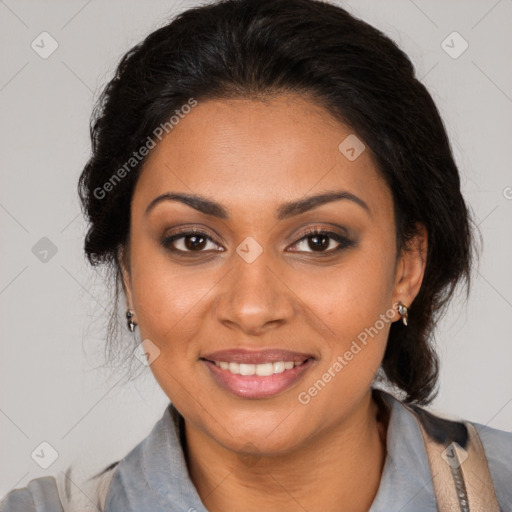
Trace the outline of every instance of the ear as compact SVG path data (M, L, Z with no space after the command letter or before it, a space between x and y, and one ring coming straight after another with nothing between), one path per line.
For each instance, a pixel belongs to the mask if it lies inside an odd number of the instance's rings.
M419 292L423 279L426 267L428 243L428 232L423 224L418 223L416 227L416 234L408 241L407 245L403 250L397 263L392 304L400 302L409 308Z

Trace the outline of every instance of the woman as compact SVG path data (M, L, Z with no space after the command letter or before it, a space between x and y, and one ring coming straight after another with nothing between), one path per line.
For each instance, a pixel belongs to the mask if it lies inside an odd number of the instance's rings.
M63 479L40 478L9 494L1 510L208 511L342 511L512 510L512 435L480 424L443 419L422 409L435 397L439 363L432 347L433 328L459 283L469 283L473 246L471 219L460 191L459 176L439 113L424 86L416 80L411 62L385 35L336 6L311 0L229 0L187 11L127 52L102 97L91 129L93 153L82 174L78 190L90 225L84 249L92 265L104 264L113 269L127 302L127 329L139 333L147 363L171 402L152 432L122 460L72 489Z

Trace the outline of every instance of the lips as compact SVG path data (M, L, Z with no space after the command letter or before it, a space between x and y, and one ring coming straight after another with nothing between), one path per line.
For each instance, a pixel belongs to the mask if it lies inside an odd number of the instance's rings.
M260 399L269 398L280 394L297 384L316 362L316 358L312 354L278 349L267 349L258 351L243 349L230 349L210 353L200 357L200 361L204 364L214 381L223 389L238 397L246 399Z
M310 358L315 359L313 355L309 353L296 352L278 349L267 349L259 351L252 351L240 349L228 349L207 354L200 358L213 362L230 362L250 364L260 364L272 362L289 361L301 363Z

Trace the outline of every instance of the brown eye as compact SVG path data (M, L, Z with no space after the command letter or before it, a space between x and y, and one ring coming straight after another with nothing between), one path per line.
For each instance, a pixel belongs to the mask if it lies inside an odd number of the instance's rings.
M214 247L209 247L209 250L219 250L212 238L202 231L190 230L188 231L180 232L164 238L161 243L168 250L178 253L194 253L206 252L204 249L208 247L208 243Z
M301 249L297 249L297 252L323 253L330 254L341 250L354 244L351 240L335 232L323 230L311 230L291 247L304 247Z
M314 251L322 251L328 249L329 246L332 239L326 235L314 235L307 237L308 242L308 246Z
M184 246L190 251L201 250L206 246L207 240L205 236L199 235L190 235L183 237L184 242Z

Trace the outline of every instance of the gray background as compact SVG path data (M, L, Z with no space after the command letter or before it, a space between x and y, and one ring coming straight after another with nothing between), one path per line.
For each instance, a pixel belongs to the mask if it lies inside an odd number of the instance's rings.
M0 0L0 150L1 154L0 223L0 334L0 496L36 477L61 472L73 461L88 474L122 457L144 437L162 414L167 400L148 370L133 383L119 384L125 368L100 369L109 298L101 277L89 268L81 252L85 227L76 196L76 181L89 153L88 120L100 87L109 79L119 58L146 34L164 23L168 16L198 2L153 1L37 1ZM512 235L512 66L511 1L377 0L344 2L350 11L384 31L409 54L443 115L462 176L464 193L473 210L484 239L484 248L469 302L454 302L439 327L437 341L442 362L441 393L431 408L506 430L512 430ZM448 55L440 44L455 30L470 44L467 50L455 59ZM45 30L59 43L56 51L44 60L30 45ZM44 470L30 456L46 440L58 453L58 458ZM41 253L40 239L47 237L58 251L54 255ZM453 53L461 50L461 39L447 39Z

